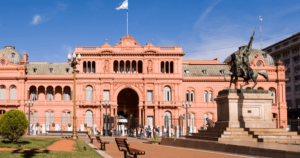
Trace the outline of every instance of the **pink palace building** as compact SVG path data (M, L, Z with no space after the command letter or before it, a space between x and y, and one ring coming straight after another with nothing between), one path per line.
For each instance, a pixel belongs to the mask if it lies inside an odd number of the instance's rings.
M183 107L182 101L191 101L187 116L189 129L192 133L205 126L205 117L217 122L217 106L214 100L220 90L228 88L230 80L224 82L224 72L228 72L230 68L230 53L224 62L219 62L218 58L211 60L183 60L184 53L181 46L155 46L150 43L142 47L133 37L127 35L120 40L114 47L105 42L103 46L91 47L75 47L75 53L81 55L80 65L77 65L76 84L76 101L77 131L97 131L102 132L105 127L104 115L107 113L110 117L109 122L109 128L117 128L115 124L133 127L150 126L173 126L181 126L186 127L186 120L180 121L181 116L186 116L186 111ZM7 46L0 50L0 115L10 110L17 109L25 112L27 117L29 108L24 100L34 100L34 104L30 108L30 120L33 133L45 133L49 131L71 131L73 122L73 80L72 67L67 63L28 62L29 55L25 53L21 56L13 46ZM270 95L274 96L272 107L273 119L278 128L282 126L287 128L287 113L285 85L285 68L280 61L275 64L271 56L260 50L253 49L250 57L251 67L257 70L268 70L270 82L259 76L256 88L270 91ZM238 88L244 83L239 79L231 88ZM103 105L105 99L111 101L110 107L105 109ZM247 88L254 86L251 81Z

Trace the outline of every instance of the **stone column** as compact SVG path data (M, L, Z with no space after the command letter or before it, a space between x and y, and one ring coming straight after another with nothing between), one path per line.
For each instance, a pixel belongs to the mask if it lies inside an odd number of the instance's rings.
M147 106L144 106L144 126L148 125L147 124Z
M130 61L130 68L129 72L132 73L132 61Z
M142 124L141 115L142 111L142 107L138 107L139 109L139 125Z
M47 86L45 89L45 100L47 100Z
M118 73L120 73L120 61L118 59Z
M154 126L158 126L158 108L156 105L154 108Z
M28 96L27 99L30 100L30 89L28 89L27 96Z
M53 101L55 101L55 88L53 88Z
M138 59L136 62L136 73L138 73Z

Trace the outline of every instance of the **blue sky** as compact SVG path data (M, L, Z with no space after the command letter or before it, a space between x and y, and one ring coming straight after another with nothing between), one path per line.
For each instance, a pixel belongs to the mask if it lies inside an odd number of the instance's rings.
M243 0L129 0L129 35L135 37L137 42L143 46L153 38L153 44L157 46L183 46L183 51L187 53L182 59L210 60L219 57L221 62L241 45L247 44L254 29L256 29L255 41L254 48L260 49L259 38L260 40L259 27L259 14L263 19L263 48L292 35L300 30L300 0ZM0 3L0 47L7 45L13 45L22 54L24 52L29 53L29 62L60 62L67 61L67 53L74 51L74 46L101 46L107 38L110 45L114 45L120 41L120 38L126 35L126 10L114 10L123 0L25 0L2 0Z

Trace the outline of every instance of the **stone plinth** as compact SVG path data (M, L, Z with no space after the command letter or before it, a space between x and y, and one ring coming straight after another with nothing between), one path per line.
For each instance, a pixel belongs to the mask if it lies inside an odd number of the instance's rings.
M273 97L269 94L267 90L253 90L249 89L243 90L229 89L231 90L223 90L219 92L217 98L214 99L217 103L218 116L218 120L216 123L216 127L220 127L227 128L225 127L234 128L240 128L238 127L247 128L276 128L275 124L272 120L272 103Z

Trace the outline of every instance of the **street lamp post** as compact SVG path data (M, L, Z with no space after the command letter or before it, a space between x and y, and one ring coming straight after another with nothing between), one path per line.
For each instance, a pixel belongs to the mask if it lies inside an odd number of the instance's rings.
M25 100L25 107L27 104L28 110L28 115L29 121L31 120L30 115L30 107L32 107L34 102L34 100L27 100L29 101ZM26 135L30 135L30 122L29 123L28 130L28 134ZM30 104L31 101L32 104Z
M72 53L74 54L71 55L70 53L68 56L68 60L70 65L73 69L73 87L74 85L73 94L74 94L73 97L73 134L72 138L75 139L77 139L78 138L76 130L76 66L79 65L80 65L81 56L82 55L78 54L77 58L75 52ZM73 59L71 61L71 57Z
M107 108L110 108L111 101L104 100L106 101L102 101L102 105L105 107L106 111L105 120L106 124L105 127L106 125L105 132L105 136L108 136L108 132L107 134L108 130L108 122L107 118L108 120L107 113Z
M190 134L189 133L188 128L188 109L191 108L191 101L185 101L187 102L183 101L182 102L183 109L184 107L186 110L186 135Z

